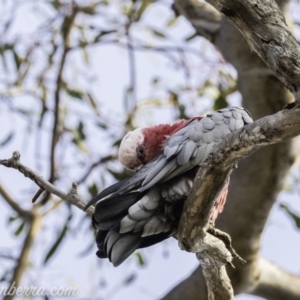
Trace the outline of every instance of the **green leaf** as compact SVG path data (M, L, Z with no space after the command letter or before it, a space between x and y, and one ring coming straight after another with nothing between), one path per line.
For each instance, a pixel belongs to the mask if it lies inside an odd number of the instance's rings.
M188 119L188 116L186 114L186 107L183 105L179 105L178 108L179 114L178 118L181 119Z
M115 146L119 147L121 143L122 139L119 139L115 141L112 146L114 147Z
M101 128L105 130L108 128L106 124L101 122L97 122L97 124L96 125Z
M56 240L53 244L50 249L47 253L44 259L44 263L45 265L48 261L53 255L57 250L61 244L68 230L68 226L70 221L72 217L70 214L65 224L62 229L58 235L58 236Z
M102 37L109 34L117 32L118 31L114 29L114 30L101 31L95 38L95 42L99 41L101 38Z
M216 111L217 110L228 107L228 104L225 97L221 94L220 94L218 98L215 101L213 109Z
M131 274L124 279L123 283L124 285L128 285L132 283L136 278L136 274L134 273Z
M142 266L144 266L146 264L144 259L140 252L136 252L133 254L137 257L139 265Z
M74 98L76 98L80 100L83 100L84 93L82 91L73 89L69 89L67 88L66 90L67 94Z
M280 207L287 212L287 213L294 221L296 226L300 229L300 216L298 215L294 212L287 207L289 206L282 204L280 204Z
M87 150L84 142L86 138L86 135L84 131L84 124L80 121L77 128L73 132L73 137L72 141L81 151L86 152Z
M15 232L13 233L17 236L19 236L22 231L23 231L25 224L25 222L22 222Z
M89 62L89 56L88 52L85 47L82 47L82 50L84 61L87 65Z
M160 38L166 38L165 34L157 30L153 29L151 29L151 30L155 36L159 37Z
M158 77L154 77L152 80L152 84L155 85L156 85L160 82L160 78Z
M8 220L9 223L13 222L18 219L19 219L19 216L10 216Z
M9 143L12 139L14 136L14 132L10 132L4 139L5 140L0 141L0 147L2 147Z
M111 174L112 174L115 179L119 180L119 181L129 177L129 176L133 175L133 171L131 171L127 169L124 168L121 172L117 172L110 169L107 169L107 171Z
M191 35L185 38L186 43L187 42L193 40L196 36L197 38L197 32L196 32Z
M84 14L91 15L95 15L96 13L95 6L93 5L89 5L91 6L85 6L81 7L80 11L84 13Z
M79 136L81 140L85 140L86 138L86 136L84 132L84 124L80 121L77 129Z
M177 93L170 91L169 93L169 97L168 101L174 106L179 106L179 98Z
M98 196L99 191L98 193L98 188L96 184L94 183L88 186L88 190L92 198L96 196L97 194Z
M170 27L174 25L174 23L175 25L178 20L178 18L176 17L174 17L170 19L169 20L167 23L167 27Z
M134 21L137 22L138 22L143 14L151 3L153 1L149 0L142 0L141 3L141 4L138 10L136 11Z
M60 1L56 0L52 0L48 2L57 10L61 7L61 5Z
M93 109L97 112L97 107L98 109L97 103L91 94L88 92L87 95L89 101Z
M0 277L0 282L3 282L7 281L8 277L7 279L8 276L11 272L11 270L6 270L2 273L4 274Z
M15 50L11 50L13 51L13 55L15 63L17 70L19 70L23 60L22 59L16 52Z

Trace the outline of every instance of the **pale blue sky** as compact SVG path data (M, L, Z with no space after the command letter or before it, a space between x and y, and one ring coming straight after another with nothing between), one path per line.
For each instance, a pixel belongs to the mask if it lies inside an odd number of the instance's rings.
M83 213L75 208L75 219L71 222L78 225L79 234L71 234L45 269L43 266L41 252L45 251L45 244L51 244L53 240L53 230L57 229L58 220L66 217L64 208L48 216L43 222L43 235L39 237L31 255L34 267L29 270L24 280L25 284L35 284L39 286L60 286L77 285L80 291L79 297L89 299L135 300L146 299L157 299L192 272L198 264L193 254L183 252L177 246L177 241L172 239L143 251L147 265L141 268L137 266L137 260L134 256L116 269L106 261L100 261L94 254L96 247L86 256L79 258L78 254L83 251L92 240L92 232L81 226ZM75 72L80 72L82 68L95 75L95 79L89 87L97 97L102 111L111 118L117 120L123 117L122 102L124 91L128 85L128 64L126 51L114 46L103 46L90 48L91 62L88 68L80 65L81 54L71 55L69 64L73 62L74 67L70 67L65 74L68 78L76 78L80 84L87 84L80 76L74 76ZM300 213L300 197L283 192L274 207L263 235L261 254L291 272L300 274L300 265L298 251L300 247L300 232L295 229L291 221L277 205L284 202ZM153 53L140 52L136 53L137 71L137 99L144 100L153 92L148 84L155 75L160 74L166 84L176 87L185 80L181 72L174 71L166 58ZM35 185L16 171L0 167L0 181L27 209L32 206L31 199L36 189ZM35 169L34 152L34 138L30 139L24 135L24 131L19 130L17 135L7 147L0 149L0 159L9 158L14 150L19 150L22 154L22 162ZM7 218L12 214L6 203L0 200L0 217L1 239L0 250L6 249L8 253L18 254L20 243L13 238L14 226L8 226ZM172 119L172 111L167 107L159 111L155 109L142 110L136 119L136 125L144 125ZM0 118L1 138L13 128L24 128L27 124L16 115L5 115L5 105L0 103ZM15 32L28 34L40 20L32 17L31 7L23 6L15 28ZM155 10L149 9L144 22L152 22L159 27L172 15L165 7L159 7ZM181 19L170 31L178 40L190 34L194 31L185 20ZM90 143L96 148L93 153L105 154L109 151L108 144L97 140ZM216 53L208 43L204 42L202 46L206 50L204 56L214 64ZM199 114L209 109L211 105L210 101L204 100L192 109ZM132 273L137 273L137 278L130 286L119 289L121 282ZM198 84L202 79L200 73L210 72L205 65L202 71L194 70L192 81ZM58 183L66 192L71 184L72 178L67 178ZM18 99L26 107L32 106L35 102L26 97ZM251 296L241 295L236 298L240 300L257 299ZM107 287L99 287L99 281L104 278L108 281ZM47 145L47 134L42 138L45 156ZM76 104L71 108L74 114L83 107ZM239 94L232 97L233 104L239 102ZM83 198L87 196L84 189L79 189ZM42 168L42 173L46 178L48 169ZM6 268L5 264L1 264L1 271ZM68 122L72 123L72 116ZM151 113L151 118L146 117Z

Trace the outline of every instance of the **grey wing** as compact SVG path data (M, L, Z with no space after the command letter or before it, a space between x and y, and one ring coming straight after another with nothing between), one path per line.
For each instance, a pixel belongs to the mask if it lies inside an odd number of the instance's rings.
M147 190L158 183L164 182L179 175L184 173L205 161L208 157L216 143L232 132L253 121L249 112L243 108L237 107L232 107L219 110L207 116L200 120L194 120L185 127L178 131L170 137L165 146L164 150L157 154L148 164L143 167L127 182L117 191L121 193L134 185L142 192Z
M166 144L161 161L153 166L143 181L140 191L145 191L157 183L163 182L182 174L198 165L201 165L208 157L216 143L232 132L252 122L252 119L249 113L245 109L237 107L223 109L211 114L200 120L195 120L184 128L180 130L170 137Z

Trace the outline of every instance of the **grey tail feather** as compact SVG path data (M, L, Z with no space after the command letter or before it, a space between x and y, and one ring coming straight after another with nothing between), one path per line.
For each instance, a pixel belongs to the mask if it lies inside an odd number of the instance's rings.
M85 210L89 207L96 202L109 195L115 192L131 178L127 178L123 180L112 185L105 189L87 203L84 209Z
M155 244L160 242L170 236L170 232L168 233L163 233L155 235L145 237L141 237L141 233L133 233L119 234L119 225L116 225L108 231L98 231L96 238L98 249L97 256L100 258L109 258L110 262L116 267L123 263L133 252L139 248L148 247Z
M119 221L119 218L126 215L128 212L129 207L136 203L144 194L140 192L134 192L126 194L113 196L103 200L97 203L94 213L93 218L94 225L97 229L99 224L114 221Z

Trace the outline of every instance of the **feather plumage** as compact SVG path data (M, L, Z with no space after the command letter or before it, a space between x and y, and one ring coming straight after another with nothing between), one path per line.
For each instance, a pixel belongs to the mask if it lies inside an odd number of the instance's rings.
M139 129L144 135L143 139L137 134L130 134L134 137L138 136L138 140L142 140L146 153L140 163L139 170L132 176L106 189L89 202L87 206L101 199L96 206L93 221L94 226L99 230L96 239L98 250L97 255L102 258L108 257L111 262L116 266L120 264L133 252L139 248L146 247L161 241L176 233L184 201L192 187L193 181L199 167L205 162L217 143L230 133L253 121L249 112L242 108L235 107L220 110L204 118L200 117L182 121L172 124L159 125L151 128ZM228 183L221 193L210 218L214 221L218 213L222 211L226 199ZM134 150L135 146L127 139L126 143ZM137 158L131 158L131 162Z

